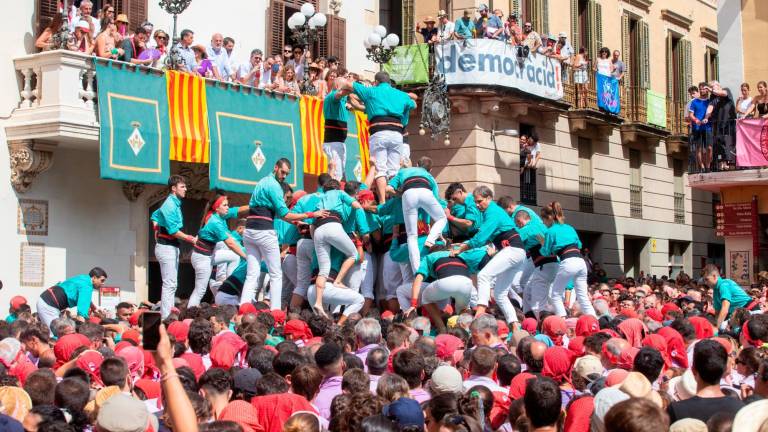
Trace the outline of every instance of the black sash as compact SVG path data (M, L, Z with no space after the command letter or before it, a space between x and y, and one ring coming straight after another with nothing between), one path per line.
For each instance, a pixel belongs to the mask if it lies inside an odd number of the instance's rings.
M163 245L168 245L172 246L179 247L180 244L179 239L169 234L167 230L163 227L159 225L159 229L157 237L157 243Z
M468 267L462 259L457 257L444 257L435 261L434 266L434 272L439 280L448 277L457 275L462 276L469 277L469 272Z
M401 121L399 117L387 116L378 116L370 119L369 133L372 135L378 132L388 130L397 132L402 133L404 128Z
M529 256L533 262L535 267L541 267L545 264L551 263L553 262L557 262L557 256L544 256L540 254L541 245L539 244L532 248L529 252Z
M200 254L207 256L211 256L213 253L215 247L215 243L199 238L198 238L196 243L194 245L194 251Z
M580 250L577 245L573 244L564 247L555 253L560 259L561 261L568 258L577 257L581 258L582 256Z
M332 222L341 223L342 221L341 216L339 212L333 211L329 211L329 215L325 217L321 218L315 218L314 224L315 228L317 228L328 223L334 223Z
M270 230L274 229L274 212L272 209L265 207L251 207L249 210L249 216L247 216L246 225L246 229L263 230Z
M506 247L510 247L523 248L523 244L519 234L515 228L512 229L499 234L493 239L493 243L497 250L500 250Z
M227 294L239 297L242 293L243 285L244 282L237 278L232 276L230 276L225 280L219 288L219 291Z
M431 185L428 179L424 177L419 176L415 176L409 178L405 180L402 187L402 191L404 192L410 189L422 188L431 190Z
M345 143L348 133L347 123L342 121L326 119L324 129L324 143L334 142L338 142Z
M57 285L48 289L41 294L40 297L45 303L51 306L60 310L64 310L68 308L68 300L65 292L63 288Z

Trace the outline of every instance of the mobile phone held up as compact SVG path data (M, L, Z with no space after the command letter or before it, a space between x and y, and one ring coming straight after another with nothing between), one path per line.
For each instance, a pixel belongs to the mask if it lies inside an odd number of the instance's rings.
M142 324L142 345L145 350L156 350L160 339L159 329L161 322L161 315L159 311L147 311L141 314Z

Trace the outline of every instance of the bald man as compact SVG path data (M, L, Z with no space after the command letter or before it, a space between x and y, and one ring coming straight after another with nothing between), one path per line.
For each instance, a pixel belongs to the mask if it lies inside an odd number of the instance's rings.
M607 341L603 347L603 350L601 354L601 362L605 369L611 369L617 367L619 357L623 351L631 347L631 346L627 340L620 338L612 338Z
M210 46L207 49L207 56L216 67L220 75L220 79L223 81L231 81L234 77L235 71L232 70L228 52L224 47L224 37L219 33L213 33Z

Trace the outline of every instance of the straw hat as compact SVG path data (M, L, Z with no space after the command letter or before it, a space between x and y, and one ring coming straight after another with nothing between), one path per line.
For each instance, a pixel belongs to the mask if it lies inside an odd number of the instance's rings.
M422 21L425 23L436 23L436 21L432 16L428 16Z
M118 14L115 20L115 22L123 22L127 24L129 24L129 22L128 18L126 14Z

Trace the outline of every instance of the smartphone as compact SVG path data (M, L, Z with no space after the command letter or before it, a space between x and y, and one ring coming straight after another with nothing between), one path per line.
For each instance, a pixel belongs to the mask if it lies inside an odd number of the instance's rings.
M141 314L142 324L142 345L145 350L156 350L160 338L159 329L161 322L161 313L158 311L146 311Z

